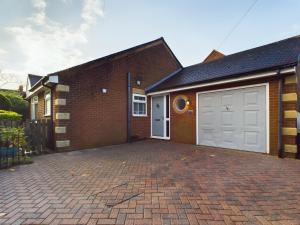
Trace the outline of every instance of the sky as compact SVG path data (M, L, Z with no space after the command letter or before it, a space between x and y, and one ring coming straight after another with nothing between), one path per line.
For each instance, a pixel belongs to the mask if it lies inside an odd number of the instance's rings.
M164 38L182 64L186 66L201 62L214 48L226 55L266 44L300 34L300 0L259 0L226 41L220 44L253 3L253 0L125 0L0 0L0 88L15 88L20 84L26 83L27 73L45 75L57 71L107 55L162 37Z

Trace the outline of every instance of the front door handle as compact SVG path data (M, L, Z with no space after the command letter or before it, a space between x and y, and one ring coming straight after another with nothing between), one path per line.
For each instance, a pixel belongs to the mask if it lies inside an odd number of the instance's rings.
M155 121L160 121L160 119L155 119Z

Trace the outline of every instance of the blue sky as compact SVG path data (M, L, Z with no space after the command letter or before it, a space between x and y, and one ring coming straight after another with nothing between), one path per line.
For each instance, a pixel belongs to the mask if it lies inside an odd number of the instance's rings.
M253 0L204 0L122 0L14 0L0 0L0 67L4 80L14 82L1 87L10 88L25 80L27 73L33 73L43 75L116 52L163 36L167 42L184 66L201 62L209 53L213 49L217 47L231 29L253 2ZM292 36L300 34L300 0L258 0L257 4L223 45L218 50L225 54L229 54L283 39Z

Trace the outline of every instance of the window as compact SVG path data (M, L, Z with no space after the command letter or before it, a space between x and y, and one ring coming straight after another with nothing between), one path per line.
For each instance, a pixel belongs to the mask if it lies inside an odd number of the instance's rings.
M145 95L137 94L133 94L133 116L147 116L147 97Z
M51 92L46 92L45 95L45 116L50 116L51 114Z
M182 95L178 95L178 97L177 95L173 101L173 108L175 112L180 114L186 112L188 110L190 102L186 96Z
M176 102L176 105L177 109L181 111L182 109L183 111L186 106L186 100L182 98L178 98Z
M35 120L37 119L38 107L38 96L35 96L31 98L31 120Z

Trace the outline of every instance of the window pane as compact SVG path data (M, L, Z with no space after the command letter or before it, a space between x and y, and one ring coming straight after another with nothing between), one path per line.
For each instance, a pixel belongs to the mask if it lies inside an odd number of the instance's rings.
M140 103L134 103L134 114L138 114L138 104Z
M140 96L134 96L134 100L145 101L146 101L146 97Z
M145 103L139 103L139 114L145 114Z
M34 118L35 120L38 119L38 104L34 104Z
M169 118L169 95L167 95L166 98L166 107L165 105L166 109L166 118Z
M51 103L50 99L48 99L46 100L45 109L45 113L46 115L50 115L51 113Z
M169 121L166 121L166 137L169 137Z

